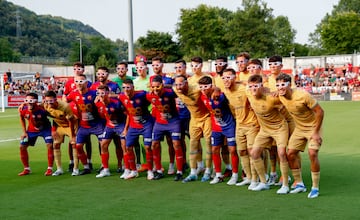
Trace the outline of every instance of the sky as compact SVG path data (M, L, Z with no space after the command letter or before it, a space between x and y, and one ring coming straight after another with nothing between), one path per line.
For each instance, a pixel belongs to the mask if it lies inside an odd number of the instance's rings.
M128 16L128 2L132 1L133 21L133 40L135 41L142 36L146 36L148 31L166 32L174 35L176 27L180 17L180 9L184 8L189 9L195 8L200 4L219 7L234 11L241 7L241 0L143 0L46 0L7 0L17 5L22 6L34 12L39 15L45 15L60 16L67 19L74 19L91 26L106 37L114 41L117 39L128 41L129 37ZM303 44L308 43L308 35L315 30L316 26L327 13L331 13L334 5L338 4L339 0L262 0L267 3L268 7L273 9L273 15L276 16L282 15L288 17L290 23L293 29L297 31L295 42Z

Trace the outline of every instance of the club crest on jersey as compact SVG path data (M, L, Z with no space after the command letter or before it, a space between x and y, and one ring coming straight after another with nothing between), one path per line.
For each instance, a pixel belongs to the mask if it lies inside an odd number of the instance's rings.
M91 101L92 100L92 96L90 95L88 95L87 98L87 100Z
M141 102L141 100L139 99L135 99L135 103L138 104L142 103Z
M110 112L114 112L115 110L115 108L111 107L110 108Z
M169 98L168 97L164 97L164 101L167 102L169 101Z
M39 115L36 115L36 116L39 120L41 117L40 113Z

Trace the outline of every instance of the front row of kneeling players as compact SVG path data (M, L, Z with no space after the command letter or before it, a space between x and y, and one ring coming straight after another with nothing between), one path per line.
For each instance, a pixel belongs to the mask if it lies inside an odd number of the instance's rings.
M313 187L308 198L318 197L319 191L319 183L320 169L318 158L318 152L322 141L320 133L323 116L323 110L315 100L308 93L301 90L291 89L291 76L281 73L276 80L277 93L271 93L263 85L261 75L254 75L249 78L246 93L243 88L239 87L237 96L231 96L231 85L227 82L235 78L235 71L231 69L226 69L222 77L225 86L223 91L214 86L213 77L205 76L199 80L197 85L188 83L187 78L183 76L176 76L173 89L164 87L162 77L158 76L151 81L150 92L140 91L135 91L132 80L124 80L122 87L123 92L115 97L110 94L108 86L101 86L94 90L89 90L86 85L87 81L85 75L75 76L75 83L78 88L67 96L67 101L74 104L69 105L62 101L56 99L56 94L51 91L46 93L42 106L37 104L37 95L32 93L27 95L24 103L19 108L23 133L21 137L20 154L24 169L19 175L26 175L30 173L27 147L34 145L37 137L42 136L45 140L48 150L48 168L44 175L51 175L54 156L57 168L53 175L59 175L63 173L61 166L60 145L63 141L65 135L69 136L75 153L85 168L80 173L78 163L74 165L73 175L86 174L91 172L89 168L83 146L91 133L97 136L101 144L101 158L103 170L95 177L110 176L108 147L114 136L118 136L121 140L124 157L125 171L121 178L128 179L138 176L135 161L134 146L142 134L146 155L147 179L159 179L164 176L161 161L161 153L160 142L165 135L170 134L175 151L177 172L175 177L175 181L189 182L198 179L195 172L196 166L196 154L201 153L199 149L201 135L210 139L206 134L211 134L212 151L206 154L211 154L216 176L209 183L214 184L222 182L220 148L226 140L231 157L232 167L232 176L227 183L231 185L237 184L239 159L236 147L238 132L238 125L233 116L238 110L229 108L229 102L236 101L231 98L240 98L249 101L249 108L240 111L253 111L256 115L260 128L253 144L250 155L251 174L246 177L251 180L249 189L256 191L264 190L269 188L266 183L264 163L262 157L262 150L276 140L280 162L280 170L283 177L282 187L276 192L280 194L306 192L301 176L301 162L298 155L300 151L304 151L307 142L309 142L309 152ZM183 179L184 155L180 142L181 128L179 115L176 104L177 96L189 108L192 117L190 123L190 163L191 171L189 176ZM279 106L286 108L295 120L295 129L291 135L284 117L279 110ZM290 192L288 180L289 166L294 177L294 189ZM211 128L207 127L198 128L201 120L211 120ZM55 119L52 127L47 117L49 115ZM201 114L205 107L210 114L209 119L207 113ZM29 124L26 130L25 118ZM152 113L148 110L151 103ZM209 144L209 140L204 141Z

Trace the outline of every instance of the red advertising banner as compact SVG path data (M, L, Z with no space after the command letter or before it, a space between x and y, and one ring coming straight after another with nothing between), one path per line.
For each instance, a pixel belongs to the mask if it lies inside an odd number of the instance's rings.
M20 105L22 103L23 103L26 96L8 96L8 107L16 107Z

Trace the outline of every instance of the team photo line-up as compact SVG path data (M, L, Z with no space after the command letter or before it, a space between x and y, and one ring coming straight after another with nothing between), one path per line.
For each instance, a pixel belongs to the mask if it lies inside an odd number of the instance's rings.
M146 171L148 180L159 180L165 176L161 158L161 141L166 140L168 146L169 160L168 175L174 175L174 180L186 183L198 180L212 184L223 182L228 177L227 185L244 186L253 191L268 190L271 185L278 185L277 194L299 193L308 191L302 179L301 159L300 153L305 151L306 145L310 163L312 185L307 198L319 197L320 166L318 154L322 141L321 130L324 112L318 102L306 91L297 88L291 75L282 73L282 57L276 55L269 58L270 75L262 74L262 62L257 59L250 59L249 53L243 52L236 56L237 71L227 66L227 57L218 57L215 62L216 73L203 73L202 68L202 57L192 57L191 62L192 75L186 74L186 63L183 59L175 62L175 73L171 76L162 72L164 64L161 57L154 57L151 61L154 75L149 76L146 57L140 55L136 57L134 62L138 75L135 79L127 74L128 62L121 62L116 65L118 76L112 80L108 80L109 70L105 67L98 67L96 72L97 82L91 83L84 74L84 65L79 62L73 64L74 77L66 82L63 97L59 99L52 89L46 92L40 104L36 93L28 93L23 103L18 107L22 132L20 146L20 159L25 169L17 175L22 176L30 174L28 146L34 146L38 136L42 136L47 146L48 166L44 176L58 176L65 173L62 167L60 146L66 135L69 139L69 171L73 177L92 173L92 145L90 136L95 135L98 140L101 162L96 178L111 176L109 165L109 145L113 139L117 160L117 171L122 179L126 180L138 177L139 172ZM293 177L293 184L290 184L290 170ZM282 175L277 175L277 164ZM226 171L222 172L222 160ZM54 160L57 168L53 173ZM188 176L183 175L190 168ZM84 167L80 172L79 163ZM239 173L239 162L242 166Z

